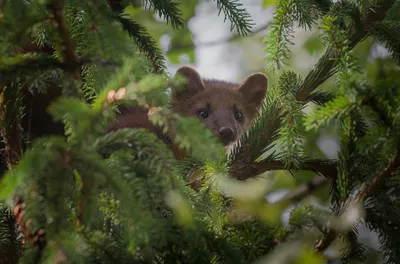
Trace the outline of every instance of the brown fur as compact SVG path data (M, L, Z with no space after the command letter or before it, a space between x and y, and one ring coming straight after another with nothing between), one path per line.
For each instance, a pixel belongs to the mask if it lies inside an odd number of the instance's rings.
M268 79L263 73L256 73L251 75L241 84L234 83L217 80L210 80L202 79L195 69L188 67L182 67L176 72L187 79L187 83L182 91L173 90L171 103L173 111L183 116L196 116L201 119L205 126L211 130L215 136L219 137L225 146L228 146L235 142L246 131L253 121L266 94L268 87ZM119 115L115 123L111 124L107 131L110 131L125 127L137 127L146 128L155 133L168 144L170 144L176 158L180 159L189 154L179 150L171 141L171 139L161 135L161 129L154 127L148 118L146 109L132 108Z
M215 136L219 137L225 146L232 144L246 131L253 121L266 94L268 87L268 79L263 73L256 73L249 76L243 84L213 80L201 79L200 75L193 69L188 67L181 67L176 74L180 74L188 79L185 89L180 92L173 92L172 106L174 111L184 116L199 116L207 128L211 129ZM229 130L231 134L227 136L221 135L221 131L225 128ZM208 114L207 118L201 118L201 112L205 110ZM242 119L236 119L236 113L241 113Z

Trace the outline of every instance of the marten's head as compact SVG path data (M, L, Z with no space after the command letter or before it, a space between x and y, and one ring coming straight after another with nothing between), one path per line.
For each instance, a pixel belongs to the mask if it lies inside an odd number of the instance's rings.
M212 80L202 79L199 74L195 69L188 67L182 67L175 73L187 78L186 86L180 91L172 90L172 102L173 111L184 116L197 116L216 136L220 138L224 145L227 146L235 142L250 125L255 118L268 89L268 79L264 74L260 73L251 74L242 84L233 83L216 80Z

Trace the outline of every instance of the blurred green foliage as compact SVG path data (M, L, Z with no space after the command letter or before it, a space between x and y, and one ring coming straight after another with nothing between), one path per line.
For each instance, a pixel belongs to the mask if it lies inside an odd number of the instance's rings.
M398 201L392 198L399 191L397 166L375 195L368 192L364 210L347 206L383 171L392 155L398 151L398 53L398 1L323 1L261 0L260 7L274 10L274 16L263 34L247 36L250 26L249 15L238 1L218 0L210 2L235 30L227 42L213 45L237 45L242 51L242 55L230 54L241 67L237 80L255 71L268 73L269 91L258 120L243 137L231 155L222 155L223 149L197 119L180 117L170 111L165 88L182 84L165 74L165 56L172 66L180 65L180 56L187 55L190 63L196 64L196 46L188 22L197 15L198 0L164 1L31 1L0 1L0 85L5 103L1 109L1 133L8 152L15 127L26 112L20 104L20 91L25 87L34 92L45 92L58 83L63 93L48 109L54 119L62 122L66 129L65 135L44 137L29 143L12 171L6 169L1 179L0 196L9 204L0 206L0 252L5 252L8 263L16 263L19 256L22 263L137 263L193 263L237 263L262 262L266 256L272 263L326 263L324 243L337 251L335 258L344 263L372 262L383 254L388 263L394 263L400 251L396 230L400 218ZM177 132L176 143L181 147L193 149L193 157L177 162L166 146L154 134L142 129L124 129L104 135L104 123L115 116L115 106L103 106L107 91L125 86L129 97L120 104L151 105L164 108L151 118L155 124L176 126ZM23 199L23 218L28 232L39 245L26 243L20 252L20 239L9 210L16 207L15 195ZM383 252L376 252L358 239L357 226L363 222L378 233ZM264 197L282 189L295 194L298 188L305 188L306 197L313 197L327 208L312 205L312 199L296 198L270 203ZM330 166L329 184L314 190L310 183L322 172L307 165ZM365 29L362 18L370 15L371 10L380 14L391 7L388 17ZM328 137L338 144L337 157L329 157L319 143ZM388 58L371 58L371 53L379 42L390 51ZM196 192L187 186L187 179L196 174L203 175L202 184ZM19 48L30 42L53 50L20 53ZM282 225L282 211L294 205L288 225ZM249 175L249 181L241 182L228 177L240 173ZM81 61L72 61L72 68L65 67L73 58L68 53L72 47ZM82 89L86 100L70 95L74 88ZM351 46L354 31L367 36ZM165 51L160 48L161 38L169 38L169 45ZM264 164L280 165L271 169L250 170ZM306 88L309 101L296 99ZM81 66L82 83L72 75ZM45 229L44 245L38 231ZM316 66L302 67L315 59ZM250 58L264 58L253 63ZM65 25L57 21L57 13Z

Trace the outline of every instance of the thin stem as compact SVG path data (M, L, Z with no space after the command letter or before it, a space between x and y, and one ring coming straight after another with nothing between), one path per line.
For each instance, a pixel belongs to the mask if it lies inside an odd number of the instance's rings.
M278 204L276 203L290 202L295 203L300 201L311 194L312 192L321 188L325 186L329 181L329 179L322 177L318 176L316 177L305 184L301 185L297 187L292 191L276 202L273 203Z

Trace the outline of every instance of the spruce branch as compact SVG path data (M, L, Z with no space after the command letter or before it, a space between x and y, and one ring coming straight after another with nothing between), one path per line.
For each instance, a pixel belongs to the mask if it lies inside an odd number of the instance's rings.
M388 186L391 190L390 194L387 192L377 192L374 196L369 198L366 201L366 208L365 223L368 228L378 234L380 244L381 244L379 252L387 259L386 263L394 264L398 262L398 254L400 247L400 240L398 235L399 219L399 204L398 199L394 199L393 195L398 197L399 191L398 184L396 178L398 177L394 177L384 185L384 187L387 191ZM397 172L395 176L399 176Z
M241 39L243 37L240 35L233 35L228 37L217 40L202 42L195 44L196 47L211 47L219 45L222 45L231 42L235 42ZM267 23L259 27L247 35L247 37L256 35L257 34L269 28L270 24L270 22ZM188 45L180 45L178 42L178 45L174 45L169 51L169 52L174 51L184 50L192 48L192 45L186 44Z
M172 27L177 29L184 26L184 25L186 21L182 18L181 17L181 12L178 7L178 4L173 1L169 0L142 0L144 3L145 8L152 7L156 12L161 17L165 18L166 21L171 23Z
M21 138L21 129L20 125L21 111L21 103L20 92L16 86L12 84L4 84L0 83L0 133L5 145L6 162L7 166L10 171L16 166L21 158L22 151ZM8 238L10 245L9 251L4 254L3 258L15 258L19 255L18 248L16 245L17 241L17 235L14 231L15 219L12 215L8 216L6 221L8 228L7 232L10 232ZM0 180L2 179L3 175L0 175ZM0 209L3 209L1 205ZM5 213L1 212L1 215Z
M74 50L69 31L65 22L63 13L63 9L61 5L58 0L51 0L49 6L52 13L51 17L55 20L55 26L58 30L61 38L61 43L62 47L61 48L64 59L64 63L66 64L68 72L70 73L74 80L79 82L81 81L80 66L79 59L77 55Z
M328 248L336 238L337 233L333 230L331 230L324 234L322 239L318 240L315 245L315 249L317 252L321 252Z
M266 70L275 69L279 70L287 63L284 61L290 58L290 53L289 46L295 44L291 41L294 37L293 33L295 32L295 22L297 21L299 26L307 30L308 28L310 30L318 17L317 9L320 9L323 14L326 8L330 5L329 1L315 3L315 1L303 0L283 0L278 2L272 23L270 33L265 37L263 41L266 45L266 59L268 63L265 68Z
M335 178L337 174L337 165L335 161L320 159L306 160L295 166L287 166L283 160L278 160L274 154L258 162L253 162L272 147L272 143L277 139L278 133L282 125L282 119L287 115L287 111L277 102L268 95L266 104L264 104L262 113L255 123L243 137L233 150L230 156L230 161L229 172L230 176L239 180L246 180L261 174L267 171L276 170L307 170L316 172L324 175L330 178Z
M353 228L353 230L348 232L343 235L343 239L347 242L348 247L344 249L344 254L341 259L343 263L351 263L351 261L355 259L358 260L363 263L366 259L364 255L366 248L365 246L357 241L358 237L358 233L356 228Z
M274 203L276 204L285 202L289 202L296 203L300 201L309 195L314 191L325 186L329 181L329 179L324 177L318 176L304 184L297 187L282 198L275 202Z
M7 166L10 171L13 167L17 165L21 157L22 150L21 141L21 129L20 125L21 113L21 103L20 92L16 85L8 84L0 84L1 91L0 106L0 132L2 137L5 144L5 149L7 160Z
M165 71L165 67L164 58L160 50L157 46L153 38L149 35L144 27L137 23L120 17L120 21L124 28L134 40L138 46L145 55L152 62L154 69L153 73L160 74Z
M238 0L217 0L217 7L219 10L218 16L223 11L225 15L224 23L228 17L231 22L230 30L232 31L234 27L236 27L238 34L245 36L251 32L251 27L255 24L251 22L250 16L247 11L243 8L240 7L244 4L238 3Z
M15 74L15 72L20 71L28 70L29 71L38 69L43 70L59 69L69 71L66 65L55 58L46 54L34 54L24 53L10 58L0 60L0 76L4 75L4 79L11 74ZM115 65L113 61L106 60L100 57L94 57L92 58L82 58L77 62L79 66L77 67L85 66L83 65L94 63L105 65Z
M309 95L307 102L308 101L309 103L310 101L320 106L324 106L327 103L333 99L334 99L334 95L328 92L325 92L317 91Z
M333 47L329 47L325 54L320 59L306 77L299 90L296 95L296 99L299 101L306 101L310 94L329 78L338 70L334 67L337 65L337 61L333 59L337 57L337 53ZM360 23L353 25L348 34L348 49L351 50L360 42L368 36L370 27L375 23L384 19L389 9L391 8L395 1L393 0L378 0L375 8L371 7L361 18Z
M337 174L337 162L330 160L307 160L302 163L300 168L297 169L302 170L312 171L326 176L331 179L335 178ZM274 170L282 170L287 169L283 161L276 160L272 161L267 160L256 164L257 174L260 174L267 171ZM297 170L292 168L288 168L291 170Z
M22 44L24 45L19 45L16 47L16 51L19 53L38 53L42 54L53 55L55 51L54 48L48 45L41 43L40 45L32 41L30 42Z
M265 68L268 70L272 68L280 69L284 65L283 61L289 58L290 51L288 46L293 44L292 40L293 36L293 8L291 8L291 1L280 1L278 6L273 20L271 24L270 34L264 38L264 42L266 45L265 52L266 50L266 59L268 63Z
M310 160L302 162L298 167L287 167L284 161L278 160L266 160L261 162L249 163L244 163L239 160L235 160L232 166L229 171L231 176L239 180L246 180L250 178L254 177L268 171L281 170L292 170L299 171L303 170L310 171L323 175L331 179L335 179L337 175L337 165L336 161L324 160Z
M367 186L362 189L353 199L349 201L343 209L343 213L346 211L354 205L362 201L368 197L374 195L375 192L386 179L389 178L393 171L397 169L400 164L400 152L396 152L389 161L386 167L383 171L376 174L367 185ZM322 239L318 240L315 246L316 251L320 252L328 248L336 238L338 234L335 230L330 230L328 233L324 234Z
M392 53L393 54L395 59L397 59L398 63L400 63L400 44L398 40L400 39L400 25L396 22L398 21L392 21L388 20L390 21L382 21L373 25L371 28L371 34L378 38L383 44L384 42L387 49L388 47L388 51Z
M115 13L114 20L115 20L120 22L124 30L131 36L133 40L136 44L141 52L152 62L154 68L153 73L160 74L164 73L166 69L165 60L161 51L157 46L155 41L152 36L148 34L146 28L136 22L126 18L120 16L120 13L123 12L123 8L121 0L108 0L108 3L111 9Z
M30 70L34 68L46 69L50 69L59 68L64 69L65 65L58 60L52 57L48 56L27 56L21 55L23 56L18 56L11 58L7 61L0 62L0 76L4 75L5 76L19 70L23 70L25 69Z
M11 264L18 263L18 259L21 253L21 247L20 242L18 238L18 231L15 224L15 221L9 209L4 206L4 204L0 203L0 252L1 258L0 263L4 264L9 263Z
M397 169L397 168L400 164L400 152L396 152L389 161L386 167L383 171L379 173L374 176L366 187L362 189L359 193L354 199L354 203L360 202L369 196L373 195L373 194L383 183L387 178L389 178L393 171Z

